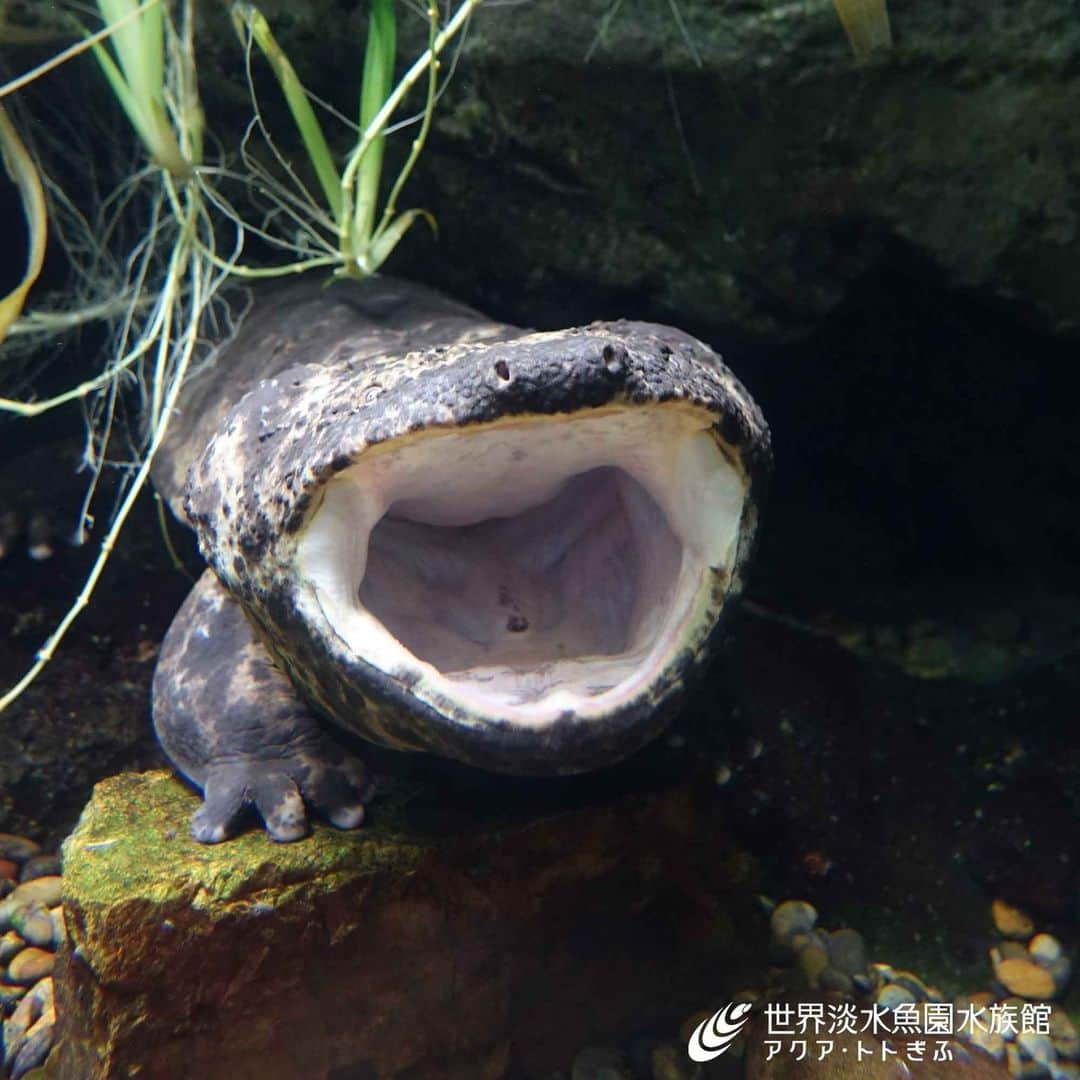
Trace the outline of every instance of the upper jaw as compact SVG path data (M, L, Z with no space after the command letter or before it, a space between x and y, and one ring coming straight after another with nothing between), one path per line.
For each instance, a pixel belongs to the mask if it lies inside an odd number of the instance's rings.
M768 432L755 405L734 377L704 345L668 327L622 323L439 350L358 371L320 370L264 392L258 424L250 407L221 432L197 468L205 474L189 507L217 570L245 604L306 695L321 709L379 742L427 749L510 771L573 771L624 755L657 731L667 705L706 651L726 601L738 590L751 545L759 492L769 466ZM256 442L269 426L302 435ZM257 470L242 466L256 452L262 457Z

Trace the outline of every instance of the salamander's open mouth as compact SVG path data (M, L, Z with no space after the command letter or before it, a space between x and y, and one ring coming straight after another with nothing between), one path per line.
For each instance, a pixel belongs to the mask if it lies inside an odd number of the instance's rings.
M684 404L670 403L631 407L609 407L556 416L512 418L452 431L431 428L370 449L328 483L299 543L298 567L331 630L357 655L444 712L539 728L570 712L582 719L607 714L644 695L716 621L735 555L747 481L715 438L712 413Z

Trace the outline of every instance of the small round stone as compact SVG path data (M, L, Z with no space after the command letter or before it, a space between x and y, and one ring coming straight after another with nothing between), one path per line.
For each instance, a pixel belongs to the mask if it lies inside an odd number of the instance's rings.
M991 910L992 918L996 929L1003 937L1015 939L1027 939L1035 932L1035 923L1025 912L1000 898L996 898L992 903Z
M915 1004L916 996L906 987L894 984L887 984L878 991L875 1000L878 1005L886 1009L894 1009L901 1005Z
M1045 1066L1056 1061L1057 1055L1049 1035L1034 1032L1020 1031L1017 1037L1016 1041L1022 1053L1032 1060Z
M19 865L12 860L4 859L0 859L0 879L4 879L15 882L19 881Z
M6 964L19 952L26 947L26 941L14 930L9 930L0 937L0 965Z
M1055 988L1058 993L1062 992L1069 983L1072 971L1072 963L1070 957L1063 955L1047 967L1054 981Z
M847 995L853 994L855 987L853 977L830 965L821 972L818 979L819 987L824 990L835 991Z
M778 905L772 913L770 923L774 941L781 944L789 944L794 935L801 933L809 933L815 926L818 916L816 909L808 902L796 900L789 900Z
M25 993L4 1029L5 1038L21 1038L45 1012L53 1007L53 983L51 978L46 978L37 983Z
M839 971L850 976L865 973L867 965L865 944L861 935L855 929L840 929L828 935L828 951L831 965Z
M993 949L992 958L995 978L1008 991L1022 998L1037 1000L1047 1000L1054 995L1056 988L1052 973L1044 967L1027 957L1002 957Z
M895 971L892 980L892 984L899 986L909 991L914 997L916 1001L941 1000L941 996L935 988L929 987L910 971Z
M12 834L0 833L0 858L13 861L21 865L29 859L41 853L41 846L25 837Z
M43 877L57 877L61 875L61 857L57 854L42 854L31 857L24 863L19 875L19 882L26 882Z
M28 946L17 954L8 965L7 980L13 983L25 985L32 985L45 978L52 975L55 965L55 954L40 948Z
M1003 958L1028 958L1030 955L1025 945L1018 941L1010 940L1001 942L997 947L997 950Z
M1052 935L1048 933L1039 933L1032 938L1028 945L1028 951L1032 958L1038 963L1048 967L1052 965L1062 956L1063 950L1059 941Z
M999 1061L1004 1061L1006 1054L1006 1046L1005 1041L1001 1034L996 1031L991 1031L977 1024L972 1026L970 1031L965 1030L962 1036L965 1040L980 1048Z
M1052 1005L1049 1026L1049 1033L1059 1056L1071 1060L1080 1059L1080 1034L1069 1016L1064 1009L1057 1005Z
M12 927L29 945L44 948L52 948L54 929L53 922L47 909L39 903L33 902L16 912L12 918Z
M870 970L879 986L880 985L889 982L895 976L895 970L889 965L883 962L875 962L870 965Z
M61 902L62 890L62 878L58 875L49 875L36 878L19 885L7 900L23 904L30 902L37 902L46 907L53 907Z
M819 978L829 965L828 953L820 944L812 943L799 952L797 961L799 969L803 975L809 988L816 990L819 986Z
M45 978L40 981L25 995L4 1027L4 1041L12 1080L17 1080L30 1070L43 1062L52 1046L55 1015L52 978Z
M987 1009L996 1001L996 996L988 991L979 991L974 993L958 995L954 1000L954 1011L965 1011L970 1008Z
M19 1080L32 1070L43 1064L48 1056L53 1044L55 1027L55 1012L41 1017L26 1034L18 1050L13 1056L10 1074L11 1080Z

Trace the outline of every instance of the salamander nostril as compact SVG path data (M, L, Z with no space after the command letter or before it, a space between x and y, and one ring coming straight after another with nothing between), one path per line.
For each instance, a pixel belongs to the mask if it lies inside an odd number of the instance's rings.
M505 381L510 379L510 372L507 363L503 360L499 360L494 364L494 369L499 378Z
M602 357L607 370L611 375L618 376L624 372L625 368L625 351L610 344L606 344L602 351Z

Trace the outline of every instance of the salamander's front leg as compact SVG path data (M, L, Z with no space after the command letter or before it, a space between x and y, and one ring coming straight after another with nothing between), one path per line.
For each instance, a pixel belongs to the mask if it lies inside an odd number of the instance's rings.
M364 766L333 740L297 696L291 684L256 637L241 609L209 570L204 573L175 618L165 638L153 680L153 718L158 738L175 767L204 791L204 804L193 817L192 832L197 841L212 843L226 839L248 806L258 809L273 840L296 840L307 833L305 802L341 829L360 825L372 785Z

